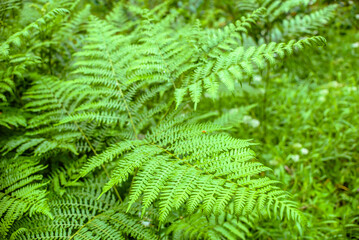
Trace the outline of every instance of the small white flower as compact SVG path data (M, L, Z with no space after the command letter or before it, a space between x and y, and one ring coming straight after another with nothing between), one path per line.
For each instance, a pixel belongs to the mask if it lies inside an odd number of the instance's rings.
M204 95L206 98L211 98L212 96L212 95L206 92Z
M298 143L294 143L293 146L293 148L299 149L302 148L302 144Z
M355 86L349 86L346 88L348 92L356 92L357 91L357 87Z
M252 128L256 128L260 125L260 121L256 119L252 119L250 123L250 126L254 127Z
M319 92L320 94L320 95L324 96L328 95L329 91L328 89L323 89Z
M256 75L254 76L253 77L253 81L258 83L262 81L262 77L260 75Z
M356 19L359 19L359 14L357 14L355 15Z
M278 161L274 160L271 160L269 163L272 165L278 165Z
M300 156L296 154L297 155L291 155L289 156L291 160L292 159L294 162L298 162L300 158Z
M232 114L238 113L238 109L237 108L233 108L229 110L229 113Z
M141 224L146 227L149 227L151 223L150 221L141 221Z
M321 102L325 102L326 100L327 99L323 96L321 96L321 98L320 96L318 100Z
M243 123L248 124L250 123L252 119L251 116L245 115L243 118Z
M254 128L256 128L260 125L260 121L256 119L254 119L250 116L246 115L243 118L243 123L244 123Z
M328 84L330 86L328 87L337 88L344 86L336 81L333 81Z
M300 151L302 155L307 155L309 152L310 151L306 148L302 148Z
M354 48L358 48L359 46L359 42L356 42L351 45L353 49Z
M351 6L353 3L353 1L349 0L348 2Z

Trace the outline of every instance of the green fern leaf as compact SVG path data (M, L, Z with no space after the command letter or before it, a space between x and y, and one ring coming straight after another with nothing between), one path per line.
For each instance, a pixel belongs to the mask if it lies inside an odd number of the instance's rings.
M48 217L52 218L46 196L47 193L44 187L48 183L41 182L43 177L38 173L46 167L40 165L38 159L22 157L17 159L9 159L3 158L0 164L0 215L1 219L0 224L0 235L4 238L6 237L12 224L17 220L26 215L30 216L39 213L46 215Z

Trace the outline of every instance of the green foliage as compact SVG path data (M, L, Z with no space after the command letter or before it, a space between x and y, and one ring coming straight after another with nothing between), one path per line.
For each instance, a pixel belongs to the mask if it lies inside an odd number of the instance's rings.
M179 120L169 122L165 122L146 136L144 140L131 142L119 143L112 146L110 150L100 154L89 160L89 164L82 171L84 175L95 167L103 164L104 160L113 159L121 155L125 155L115 167L110 180L104 187L104 192L108 191L116 184L122 184L128 180L129 175L136 174L132 181L129 197L130 205L134 203L141 197L144 211L157 199L160 207L159 220L164 221L173 208L178 210L185 202L188 213L192 213L202 204L203 211L208 214L213 213L218 214L225 211L230 200L234 200L234 210L236 215L245 215L254 211L271 215L269 209L273 209L276 216L278 210L282 219L284 214L289 218L300 221L302 216L294 207L293 203L286 200L286 193L273 185L275 181L265 178L256 178L257 174L270 169L257 162L252 161L254 156L252 151L247 148L251 144L246 141L234 139L224 134L217 134L210 136L212 131L220 130L220 127L212 124L188 125L181 125ZM206 129L206 134L202 133L201 129ZM134 150L125 154L125 150Z
M47 192L45 188L47 184L46 182L42 182L43 177L39 172L45 168L45 167L39 164L39 160L33 157L22 157L17 159L11 158L7 159L3 158L0 163L0 180L1 178L0 187L0 214L1 218L0 227L0 236L4 238L15 221L21 218L25 215L31 216L37 213L43 214L52 219L52 215L46 197Z
M217 217L212 216L207 218L200 213L195 213L188 218L180 221L174 222L172 226L169 227L168 231L172 233L173 231L173 239L191 239L195 238L216 239L226 238L227 239L246 239L252 236L249 229L253 227L256 221L256 217L258 217L253 214L246 217L235 218L232 214L226 213L222 213Z
M25 218L13 227L16 231L12 233L10 239L124 239L128 236L138 239L149 239L147 240L157 239L156 235L152 231L141 224L139 216L132 213L126 213L124 204L118 204L114 195L109 193L100 200L95 199L101 188L101 182L93 180L80 187L70 187L62 197L54 195L49 197L49 205L52 209L53 215L52 219L42 215L38 215Z
M339 75L335 86L325 83L342 63L331 62L327 73L328 63L320 46L326 46L325 32L340 5L327 5L305 0L188 1L88 1L7 0L0 3L0 149L2 156L0 163L0 236L5 239L279 239L299 238L312 239L328 238L332 234L338 238L353 237L358 231L357 205L354 200L358 181L344 176L357 176L354 161L358 155L355 149L357 137L354 122L357 99L348 88L356 85L357 74L346 75L352 82L340 85ZM346 192L330 196L336 187ZM319 195L326 190L329 201ZM338 205L339 213L331 206L334 201ZM348 87L346 94L335 89ZM335 46L329 41L329 48L335 52ZM331 94L320 95L326 88ZM339 183L336 175L343 175ZM340 106L345 106L345 112L340 111ZM349 214L349 203L354 210ZM336 228L331 232L332 222ZM331 121L339 116L340 121Z

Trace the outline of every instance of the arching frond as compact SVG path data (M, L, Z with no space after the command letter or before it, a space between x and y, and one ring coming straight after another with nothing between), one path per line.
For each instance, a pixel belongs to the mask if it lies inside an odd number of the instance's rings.
M66 22L63 27L56 32L55 33L54 40L57 41L61 42L65 39L71 43L76 39L72 39L73 35L81 31L85 31L86 27L84 26L87 22L90 15L90 9L91 9L90 5L86 5L82 10L78 12L73 12L74 16L68 15L66 20L65 18ZM70 43L64 42L62 43L66 44Z
M333 4L307 15L298 15L288 20L284 19L277 27L272 30L272 40L280 40L284 38L290 38L302 36L305 34L315 35L315 32L319 30L329 22L333 18L335 14L335 10L337 6Z
M117 165L103 191L107 192L116 184L121 184L135 173L129 197L130 205L141 199L144 211L157 200L159 205L159 221L165 221L166 217L175 209L186 206L188 212L192 213L199 208L207 214L224 212L230 202L234 203L234 215L245 215L251 212L265 213L270 215L269 211L280 212L282 218L284 214L289 218L302 221L301 213L295 208L295 204L287 199L289 195L275 186L275 182L266 177L260 178L258 174L270 169L254 160L254 153L248 148L251 144L250 142L233 138L225 134L211 134L211 132L219 131L221 127L210 124L187 124L176 121L169 121L156 128L141 141L129 141L111 146L107 151L92 158L82 171L83 175L104 163L119 158Z
M257 47L253 46L248 48L241 46L228 53L224 53L212 60L206 62L195 70L195 76L192 81L193 83L183 88L176 89L175 95L176 97L177 105L179 105L188 91L192 100L195 104L199 103L204 88L208 91L213 98L217 98L219 83L221 82L231 91L233 91L235 83L242 80L245 75L250 76L254 74L254 72L263 69L268 64L273 65L276 63L278 58L284 58L285 56L292 55L294 51L302 50L304 47L321 46L325 45L326 41L323 37L313 37L296 41L292 40L287 43L279 43L279 44L272 42L268 44L263 44Z

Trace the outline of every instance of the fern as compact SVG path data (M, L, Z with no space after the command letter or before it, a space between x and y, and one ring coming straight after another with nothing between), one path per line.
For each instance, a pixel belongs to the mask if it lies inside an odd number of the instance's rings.
M13 93L15 86L15 76L19 78L23 77L27 67L30 65L37 64L40 62L39 57L31 53L31 51L23 53L14 53L13 49L17 49L24 45L25 41L30 38L36 35L43 26L55 20L57 16L66 14L68 10L59 8L51 11L45 15L34 22L33 22L20 31L17 32L8 37L8 39L0 44L0 61L4 67L4 69L0 68L0 100L7 101L6 93Z
M295 17L288 20L284 20L281 24L272 31L272 40L276 39L291 38L301 36L304 34L315 34L315 31L317 31L322 27L328 23L334 16L334 12L336 8L336 5L330 5L325 8L319 10L307 15L302 16L298 15Z
M28 124L27 123L22 111L18 109L9 107L4 104L0 104L2 111L0 114L0 125L10 129L15 128L17 128L21 126L25 126Z
M7 11L20 8L20 4L22 2L19 0L5 0L7 1L3 1L0 6L0 11L2 15L4 15L6 11Z
M123 47L130 43L128 39L114 34L116 32L111 25L93 18L88 28L89 35L83 50L76 54L77 60L74 66L72 85L80 84L82 86L88 85L90 90L86 93L90 101L74 109L73 114L62 120L61 123L89 120L94 120L100 124L126 126L131 126L132 132L127 133L136 138L137 132L146 126L146 119L150 119L151 116L163 110L167 104L161 104L151 109L143 109L144 104L164 92L169 88L170 84L157 84L133 83L126 81L124 74L128 60L133 56L132 47L127 48ZM149 88L144 91L142 90L145 85ZM138 116L134 116L134 112L138 113ZM109 41L107 44L103 45L105 41ZM117 50L122 48L122 51Z
M7 236L9 229L15 221L26 215L32 216L37 213L40 213L47 217L52 218L46 195L48 194L45 188L47 183L42 181L43 177L39 172L45 168L45 167L40 164L38 160L31 158L22 157L17 159L9 159L3 158L0 163L0 215L1 219L0 226L0 235L3 239Z
M123 184L131 174L135 174L129 196L130 205L141 199L144 211L158 199L160 208L159 215L160 221L164 221L173 209L178 209L185 204L188 212L192 213L199 207L207 214L218 214L226 209L229 202L233 200L236 215L240 215L255 211L259 213L266 212L273 206L275 212L280 211L283 218L283 212L290 218L300 221L302 216L295 208L292 202L285 200L287 194L274 185L275 181L265 178L257 178L258 174L269 169L258 162L253 162L254 154L248 148L251 144L246 141L235 139L223 134L210 135L211 132L220 130L219 126L208 124L180 124L185 118L181 121L171 121L163 123L143 140L122 142L112 146L104 152L92 158L84 167L81 175L83 176L98 166L124 155L119 161L103 191L107 192L116 184Z
M296 57L309 49L325 45L327 40L314 34L334 16L335 5L317 11L290 17L294 7L306 9L307 1L241 1L223 24L213 24L201 15L202 10L212 16L222 13L225 8L217 8L219 13L203 8L211 4L191 1L183 5L169 0L157 5L147 1L138 1L143 5L106 1L99 4L84 0L64 1L8 1L0 5L0 17L14 15L0 40L0 100L0 131L5 137L0 140L3 158L0 162L1 190L0 195L1 237L15 239L246 239L259 229L258 222L270 218L292 224L305 225L307 220L287 191L281 189L271 175L271 169L262 164L252 149L254 142L233 137L244 115L256 106L226 105L227 109L212 107L222 105L223 96L240 96L239 91L254 87L245 82L254 76L278 70L291 56ZM17 24L27 10L29 17ZM191 16L183 9L191 9ZM206 102L211 97L214 104ZM196 13L200 19L194 21ZM241 16L237 21L233 16Z
M182 217L173 223L168 229L168 233L172 233L173 239L192 239L196 238L211 239L223 239L221 238L230 239L248 239L248 237L251 237L251 231L256 221L256 216L242 217L237 218L231 214L227 213L221 213L218 217L212 216L208 218L204 217L201 213L196 213L187 217Z
M39 81L35 83L33 87L29 89L24 98L28 98L34 100L25 106L27 110L35 113L43 111L43 109L47 109L46 113L33 118L29 122L27 127L29 130L26 134L15 138L7 142L2 151L8 152L16 148L17 148L17 155L19 155L31 148L35 147L34 152L35 155L39 155L58 148L71 151L77 153L76 147L74 144L74 140L81 137L81 133L76 124L58 127L54 127L54 124L58 122L61 117L68 114L70 110L68 106L71 95L64 95L69 98L64 99L61 95L65 89L61 82L55 80L50 77L42 77ZM78 133L72 131L77 128ZM70 89L74 87L73 85Z
M10 45L14 45L15 47L19 47L23 44L25 39L28 39L32 34L36 34L36 30L40 28L42 24L44 24L53 20L59 15L63 15L69 12L65 9L58 8L60 9L55 9L51 11L41 18L30 24L20 31L15 33L9 37L6 41L1 44L0 49L0 53L2 57L6 57L9 56L9 51Z
M11 239L104 239L126 239L125 236L130 236L136 239L157 239L156 235L150 230L141 225L139 217L125 212L124 204L118 204L111 193L106 194L99 202L96 197L99 193L101 181L87 183L81 187L73 187L67 188L66 193L61 198L55 195L50 197L49 205L53 213L53 220L43 215L37 215L33 217L24 219L13 227L13 231L11 235Z

